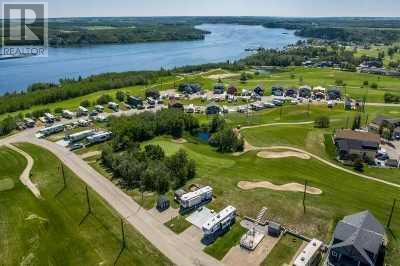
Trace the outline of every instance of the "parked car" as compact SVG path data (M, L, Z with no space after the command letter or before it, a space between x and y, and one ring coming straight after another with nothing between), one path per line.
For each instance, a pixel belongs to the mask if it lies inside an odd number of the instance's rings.
M77 143L70 146L70 151L72 151L80 149L84 147L84 145L80 143Z

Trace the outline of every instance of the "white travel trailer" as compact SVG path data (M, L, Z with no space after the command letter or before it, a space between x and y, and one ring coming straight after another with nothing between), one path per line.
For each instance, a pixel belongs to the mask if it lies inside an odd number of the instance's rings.
M77 111L77 115L78 117L81 116L87 116L89 112L88 109L82 106L79 106Z
M64 130L64 125L62 124L58 124L60 125L55 125L50 127L44 128L40 130L39 131L37 136L40 138L41 137L45 137L50 135L53 134L61 132Z
M184 194L180 199L181 209L187 209L194 208L201 205L202 204L211 200L212 198L213 190L210 186L206 186L195 191Z
M93 108L99 113L102 113L104 111L104 107L101 105L97 105Z
M33 128L35 125L36 124L34 120L30 118L24 118L24 122L27 127L29 128Z
M70 141L70 143L72 143L80 141L86 139L86 138L95 134L94 130L86 130L84 131L72 134L66 137L66 139Z
M203 232L205 237L214 237L216 236L223 231L228 228L234 223L236 215L236 210L237 209L232 206L228 206L220 212L205 223L202 227Z
M73 113L71 111L67 110L63 110L62 113L62 117L68 119L72 119L73 117Z
M301 252L297 257L294 263L293 262L293 266L312 266L317 265L320 261L321 257L320 255L323 244L322 242L316 239L313 239Z
M45 112L44 117L47 123L53 123L55 119L55 118L52 114L48 113L46 113Z
M119 110L119 105L117 103L113 102L109 102L108 105L108 107L112 110L116 112Z
M94 144L104 142L111 139L112 135L112 132L99 132L101 133L97 133L91 136L87 137L87 139L90 144Z

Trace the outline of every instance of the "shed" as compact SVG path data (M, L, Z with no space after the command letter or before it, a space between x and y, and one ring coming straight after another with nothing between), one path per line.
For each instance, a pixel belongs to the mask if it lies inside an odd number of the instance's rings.
M160 197L158 198L156 207L159 212L161 212L167 210L169 208L170 204L168 197L164 196L166 195L160 195L162 196L158 196Z
M274 222L270 222L268 225L268 235L275 237L279 237L281 233L282 229L280 224Z

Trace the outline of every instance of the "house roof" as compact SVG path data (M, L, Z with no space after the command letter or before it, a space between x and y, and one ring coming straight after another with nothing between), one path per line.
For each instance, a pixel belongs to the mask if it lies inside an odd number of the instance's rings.
M341 221L337 225L334 232L334 243L330 249L338 250L353 257L356 253L358 258L362 260L362 262L370 265L374 265L374 263L369 256L367 252L377 255L379 252L383 242L385 231L384 227L379 222L369 211L365 211L347 216Z
M400 118L390 118L382 116L379 116L375 118L372 123L377 125L380 126L386 123L394 125L400 125Z
M344 129L342 130L337 130L335 135L335 139L354 140L364 141L365 142L380 143L380 136L377 134L369 132L355 131L348 129Z

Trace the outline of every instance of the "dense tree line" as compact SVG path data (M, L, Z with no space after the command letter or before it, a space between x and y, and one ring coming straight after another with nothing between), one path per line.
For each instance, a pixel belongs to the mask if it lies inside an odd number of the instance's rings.
M131 116L113 117L110 121L110 128L113 133L113 146L114 150L118 150L126 148L133 142L140 142L151 139L156 136L163 135L170 135L175 138L180 138L185 131L192 134L196 133L199 127L198 119L190 114L185 114L182 110L172 109L164 109L155 113L151 112L146 112Z
M170 71L144 71L141 72L108 73L89 77L84 79L74 80L61 80L59 85L57 85L42 83L35 84L30 86L28 91L16 93L7 93L0 97L0 114L28 109L35 105L48 104L86 95L99 91L138 85L146 85L153 82L160 77L171 75Z
M359 59L353 56L353 52L345 50L344 48L339 48L335 46L329 47L298 46L300 47L290 48L284 50L268 49L263 49L252 55L240 61L242 63L248 65L257 65L278 66L282 67L293 66L301 66L306 61L318 58L318 62L330 62L333 64L338 64L344 68L349 68L349 66L356 66L366 58Z
M240 136L238 132L228 125L224 119L218 116L215 116L210 123L208 127L208 130L210 134L210 137L208 141L211 146L216 148L218 152L226 153L235 152L239 152L244 150L244 140L242 136Z
M9 116L4 119L0 121L0 136L4 136L9 134L14 130L15 130L17 126L16 123L16 119L13 117Z
M170 187L177 188L183 186L187 180L192 179L196 174L196 166L195 161L190 159L185 151L181 150L167 158L162 148L158 145L148 145L144 147L144 150L140 149L139 143L133 143L124 151L116 153L110 145L106 145L103 149L101 158L104 165L113 171L114 177L119 179L122 186L129 189L136 188L140 188L147 191L156 191L161 194L168 192Z

